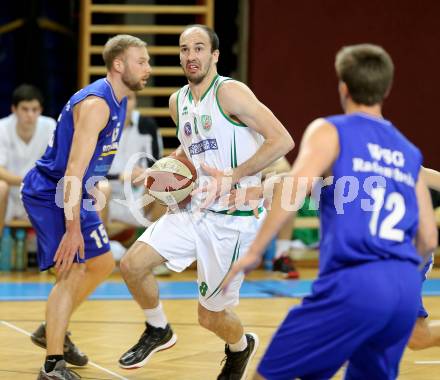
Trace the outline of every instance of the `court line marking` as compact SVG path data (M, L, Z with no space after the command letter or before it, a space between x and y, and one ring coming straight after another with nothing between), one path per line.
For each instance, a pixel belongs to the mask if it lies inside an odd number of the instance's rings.
M130 380L118 374L89 360L88 364L89 364L94 367L115 377L121 380ZM0 323L10 328L30 337L32 334L28 332L15 325L0 319Z
M101 324L124 325L138 325L143 322L136 321L118 320L120 321L97 320L93 321L89 320L80 320L78 319L76 320L69 321L69 325L76 324ZM261 324L246 324L246 328L270 328L275 329L279 327L279 325ZM200 327L200 324L196 322L180 322L169 320L170 325L185 326L191 326ZM32 322L37 324L41 323L41 319L18 319L14 318L13 320L16 322ZM431 320L432 322L437 320ZM440 322L440 320L436 321Z
M413 363L418 364L440 364L440 361L416 361Z

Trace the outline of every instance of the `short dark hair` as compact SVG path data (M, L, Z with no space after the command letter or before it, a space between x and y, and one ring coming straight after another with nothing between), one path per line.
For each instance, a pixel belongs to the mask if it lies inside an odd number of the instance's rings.
M146 47L147 43L139 38L134 36L128 35L116 35L108 40L104 47L102 55L108 72L112 68L113 62L116 58L125 52L128 48L133 47Z
M193 28L199 28L206 32L208 35L211 45L211 52L212 52L219 49L219 38L215 31L211 28L205 25L201 24L191 24L186 27L182 33L182 34L187 30Z
M37 100L40 104L40 106L43 106L43 97L39 89L32 85L26 84L22 84L16 88L13 92L12 97L12 103L14 107L17 107L20 102L25 101Z
M335 66L338 78L347 85L351 97L357 104L372 105L381 103L390 90L392 84L394 72L394 65L390 56L383 48L377 45L369 44L359 44L344 47L336 54Z

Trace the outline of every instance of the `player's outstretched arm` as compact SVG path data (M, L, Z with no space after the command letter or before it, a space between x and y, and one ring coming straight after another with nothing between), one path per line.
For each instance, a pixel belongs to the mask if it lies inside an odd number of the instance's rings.
M438 232L431 200L430 194L426 185L424 176L422 173L419 177L416 187L416 191L419 210L419 223L416 238L416 246L419 253L423 256L429 255L437 247L438 237Z
M293 217L295 211L303 204L305 197L311 190L314 180L330 170L339 153L339 144L337 132L334 126L322 119L317 119L308 126L302 140L299 153L291 171L283 177L282 181L275 186L275 190L271 205L271 211L267 216L256 238L245 256L232 267L224 284L225 288L236 274L242 271L246 272L256 267L259 263L266 247L288 219ZM291 177L291 181L285 181ZM287 189L290 185L293 189Z
M247 126L262 135L265 139L264 143L250 159L241 164L233 170L232 179L233 184L238 182L243 177L253 175L259 172L276 160L289 152L294 146L294 142L290 134L282 124L268 108L258 100L251 90L243 83L236 81L226 81L221 84L218 90L218 100L223 110L228 116L241 122Z
M81 233L80 220L80 208L82 196L82 181L95 149L99 133L106 125L108 121L110 112L109 107L103 99L96 97L88 97L74 107L73 111L74 121L74 133L70 152L64 179L64 211L66 222L66 231L55 255L55 268L61 272L69 270L76 254L78 252L83 259L84 255L84 241Z
M440 172L439 172L435 170L423 167L422 168L421 173L428 188L433 189L437 191L440 191Z

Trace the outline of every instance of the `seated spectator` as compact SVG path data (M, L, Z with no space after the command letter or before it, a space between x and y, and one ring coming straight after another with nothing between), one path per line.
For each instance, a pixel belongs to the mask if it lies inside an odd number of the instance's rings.
M44 152L56 126L56 121L52 118L41 115L43 108L43 98L41 92L33 85L22 84L14 90L12 97L12 113L7 117L0 119L0 237L3 230L4 224L14 219L28 219L21 201L19 189L23 178Z

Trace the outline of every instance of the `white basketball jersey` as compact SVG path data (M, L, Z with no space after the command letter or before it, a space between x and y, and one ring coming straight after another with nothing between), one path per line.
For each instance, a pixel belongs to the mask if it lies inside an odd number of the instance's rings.
M188 84L179 90L177 98L177 136L186 154L192 161L197 171L198 177L206 176L200 166L204 162L209 166L221 170L235 168L255 154L264 141L263 136L245 125L234 120L224 113L218 101L217 94L218 89L223 82L232 79L217 75L212 82L197 104L192 95ZM242 178L236 186L241 187L260 185L261 175L260 173L251 177ZM209 207L213 210L219 211L224 209L217 202ZM245 210L250 208L239 208Z

